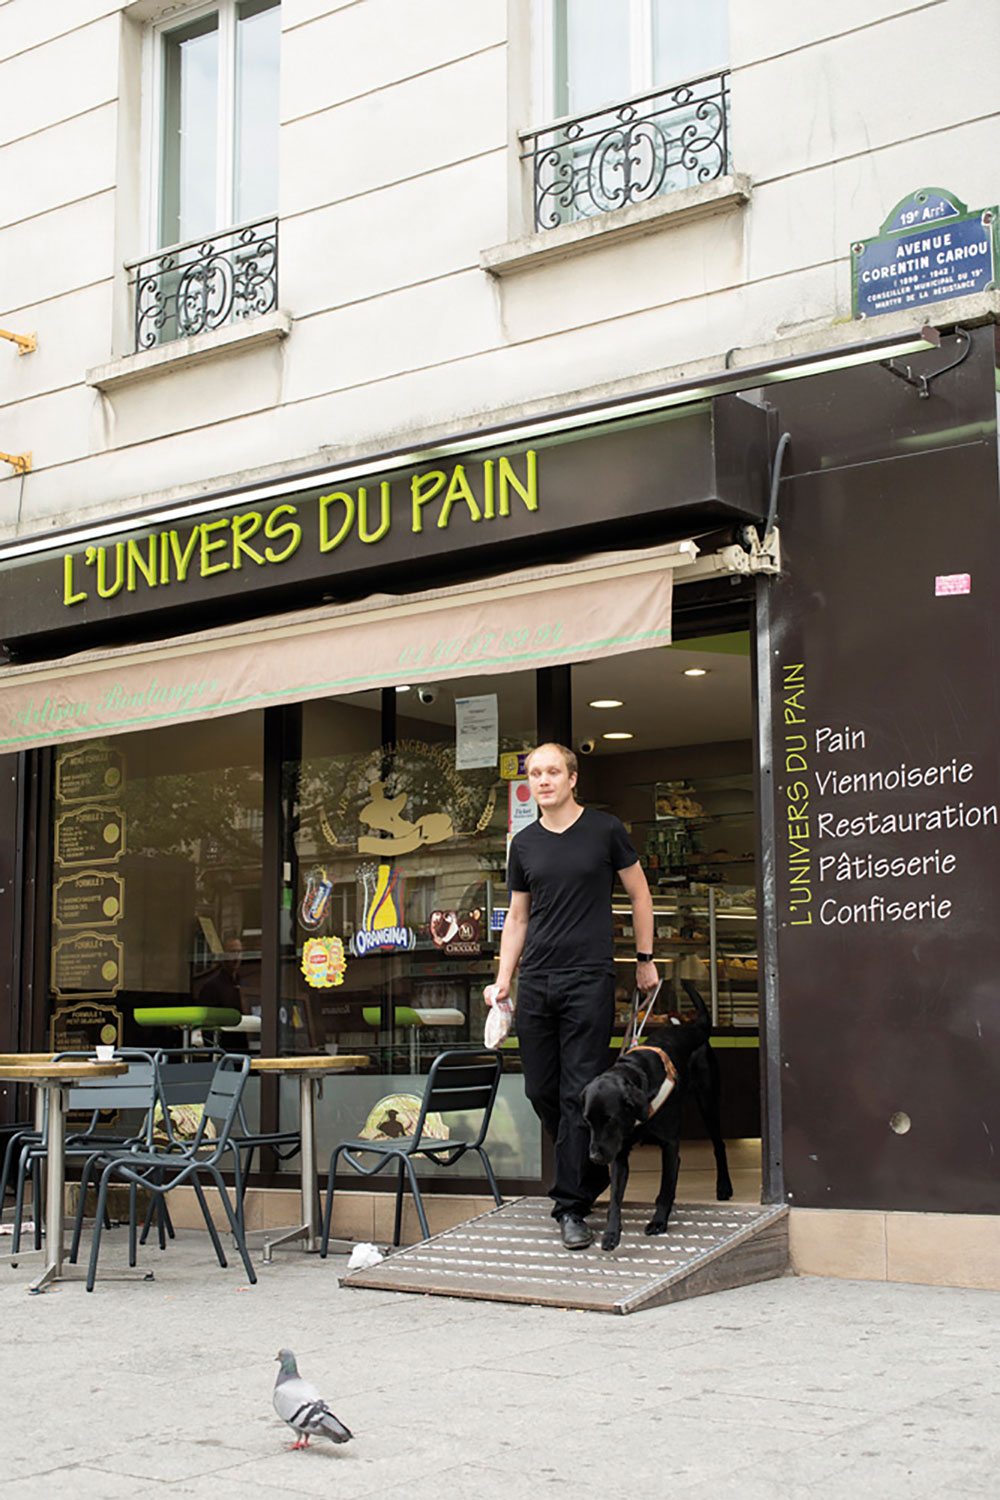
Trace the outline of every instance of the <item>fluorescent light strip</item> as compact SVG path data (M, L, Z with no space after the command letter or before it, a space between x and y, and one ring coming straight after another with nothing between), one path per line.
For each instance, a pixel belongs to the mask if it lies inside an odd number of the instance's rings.
M510 427L488 428L436 444L382 456L374 455L340 467L266 482L247 490L221 490L200 501L187 500L143 513L109 514L79 529L67 529L0 547L0 561L79 545L109 534L151 528L208 514L230 505L257 503L299 491L324 487L475 451L487 451L528 440L622 420L635 416L708 400L714 396L843 369L936 347L935 341L920 330L866 342L734 369L690 383L682 382L651 393L604 404L596 403L563 413L551 412Z

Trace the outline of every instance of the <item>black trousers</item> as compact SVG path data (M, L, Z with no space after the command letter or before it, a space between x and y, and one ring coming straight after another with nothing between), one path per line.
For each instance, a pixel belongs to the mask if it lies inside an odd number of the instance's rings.
M590 1132L583 1118L580 1094L585 1086L609 1065L609 1050L614 1020L614 974L603 970L576 969L522 973L518 983L516 1021L526 1095L554 1144L555 1180L548 1194L554 1201L553 1216L559 1218L566 1214L585 1216L609 1181L608 1168L591 1163L589 1155Z

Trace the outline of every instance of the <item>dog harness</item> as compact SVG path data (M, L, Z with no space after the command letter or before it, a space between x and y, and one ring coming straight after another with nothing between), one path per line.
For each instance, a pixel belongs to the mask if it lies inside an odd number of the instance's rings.
M637 1051L652 1052L660 1058L664 1066L665 1074L663 1082L649 1105L647 1119L652 1117L662 1105L675 1086L677 1078L677 1070L671 1060L663 1050L651 1044L634 1044L622 1055L627 1056Z

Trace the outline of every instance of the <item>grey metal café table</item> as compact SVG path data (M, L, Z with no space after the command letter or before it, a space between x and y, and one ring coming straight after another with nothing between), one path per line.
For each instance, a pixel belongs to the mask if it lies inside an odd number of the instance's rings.
M46 1228L45 1251L47 1262L41 1274L27 1286L29 1291L38 1292L63 1276L65 1217L65 1136L67 1091L75 1082L119 1076L129 1070L126 1062L101 1062L84 1059L55 1062L34 1054L12 1059L10 1055L0 1058L0 1080L30 1083L36 1088L39 1101L46 1103L48 1119L48 1142L46 1160ZM15 1256L0 1257L0 1265L18 1262L41 1253L35 1250L21 1251Z
M365 1055L337 1054L328 1055L251 1058L251 1071L263 1074L297 1076L299 1084L301 1211L302 1222L296 1226L270 1234L263 1247L263 1259L265 1263L271 1262L273 1247L300 1240L304 1241L304 1249L311 1252L318 1250L320 1222L316 1154L316 1096L322 1080L331 1074L370 1066L370 1058Z

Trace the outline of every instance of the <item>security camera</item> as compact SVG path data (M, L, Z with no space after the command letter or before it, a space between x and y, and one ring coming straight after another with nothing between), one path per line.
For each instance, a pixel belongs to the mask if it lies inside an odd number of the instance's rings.
M426 705L433 704L436 700L439 692L435 686L425 686L418 689L417 695L420 702Z
M595 749L595 741L589 738L581 741L579 745L579 752L584 755L589 755L593 753Z

